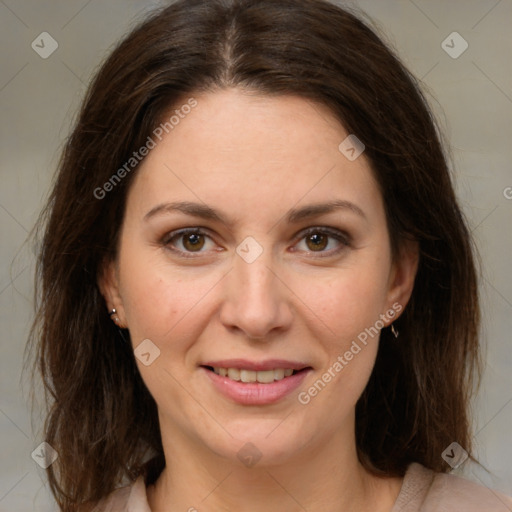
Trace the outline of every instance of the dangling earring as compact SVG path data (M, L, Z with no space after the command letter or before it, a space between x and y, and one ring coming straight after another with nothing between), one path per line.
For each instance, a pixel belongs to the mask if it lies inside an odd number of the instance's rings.
M391 324L391 330L395 338L398 338L399 334L399 333L396 329L394 325L395 324Z

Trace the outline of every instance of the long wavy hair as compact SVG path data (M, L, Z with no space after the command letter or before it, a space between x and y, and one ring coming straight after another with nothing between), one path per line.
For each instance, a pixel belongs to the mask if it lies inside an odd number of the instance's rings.
M137 170L136 166L102 199L96 193L148 138L172 106L188 95L236 87L272 96L293 95L327 106L349 133L354 133L366 146L365 152L382 194L394 255L406 238L419 242L419 265L411 300L395 324L400 332L399 343L394 343L388 329L383 329L375 367L356 408L356 444L361 464L376 475L402 476L413 460L439 472L448 469L440 454L454 439L471 454L471 439L468 407L482 369L478 338L480 316L478 304L476 258L467 223L457 202L440 134L417 80L406 70L392 50L361 17L324 0L180 0L151 14L119 43L104 62L89 87L75 125L65 145L51 193L38 222L39 250L36 277L37 310L28 345L45 386L48 409L44 431L46 440L60 455L47 471L51 489L62 511L81 510L84 503L100 500L123 482L144 473L147 483L154 482L165 465L156 406L137 369L127 330L119 330L109 318L97 281L104 263L115 258L128 190Z

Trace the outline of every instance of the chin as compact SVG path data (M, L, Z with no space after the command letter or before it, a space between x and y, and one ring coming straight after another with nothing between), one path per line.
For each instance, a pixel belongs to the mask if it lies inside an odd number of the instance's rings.
M220 437L204 439L205 444L215 453L223 458L238 464L242 464L248 467L256 467L275 466L285 464L300 454L309 438L304 427L296 421L292 421L284 415L269 419L243 419L231 422L227 422L223 425L227 432Z

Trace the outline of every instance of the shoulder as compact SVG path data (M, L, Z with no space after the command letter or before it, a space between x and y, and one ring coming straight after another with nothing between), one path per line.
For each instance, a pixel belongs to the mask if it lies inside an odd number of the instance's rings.
M492 489L457 476L443 473L436 473L415 462L409 467L404 479L401 491L392 512L413 512L417 511L428 512L507 512L512 511L512 498Z
M117 489L97 503L91 512L151 512L147 499L146 489L143 477L139 476L136 481L127 486Z
M450 474L437 474L433 482L430 492L432 505L442 504L448 510L463 510L466 512L479 511L494 512L507 512L512 511L512 498L490 488Z

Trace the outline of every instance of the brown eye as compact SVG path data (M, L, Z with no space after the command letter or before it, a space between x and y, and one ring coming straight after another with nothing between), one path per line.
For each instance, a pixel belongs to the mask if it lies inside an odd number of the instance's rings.
M211 244L215 245L210 236L198 228L190 228L170 233L164 236L161 241L162 245L180 255L187 257L199 256L202 254L207 252L207 241L210 241Z
M320 257L324 257L333 256L339 253L345 249L351 246L351 239L348 234L337 229L325 227L319 228L311 228L305 232L303 232L298 245L301 252L312 253ZM299 245L304 244L302 248ZM334 243L333 247L330 246Z
M203 234L193 233L182 235L182 239L183 247L188 251L195 252L193 251L201 250L205 243Z
M328 239L329 237L324 234L318 232L306 236L306 244L310 250L315 251L320 250L320 251L324 250L328 243Z

